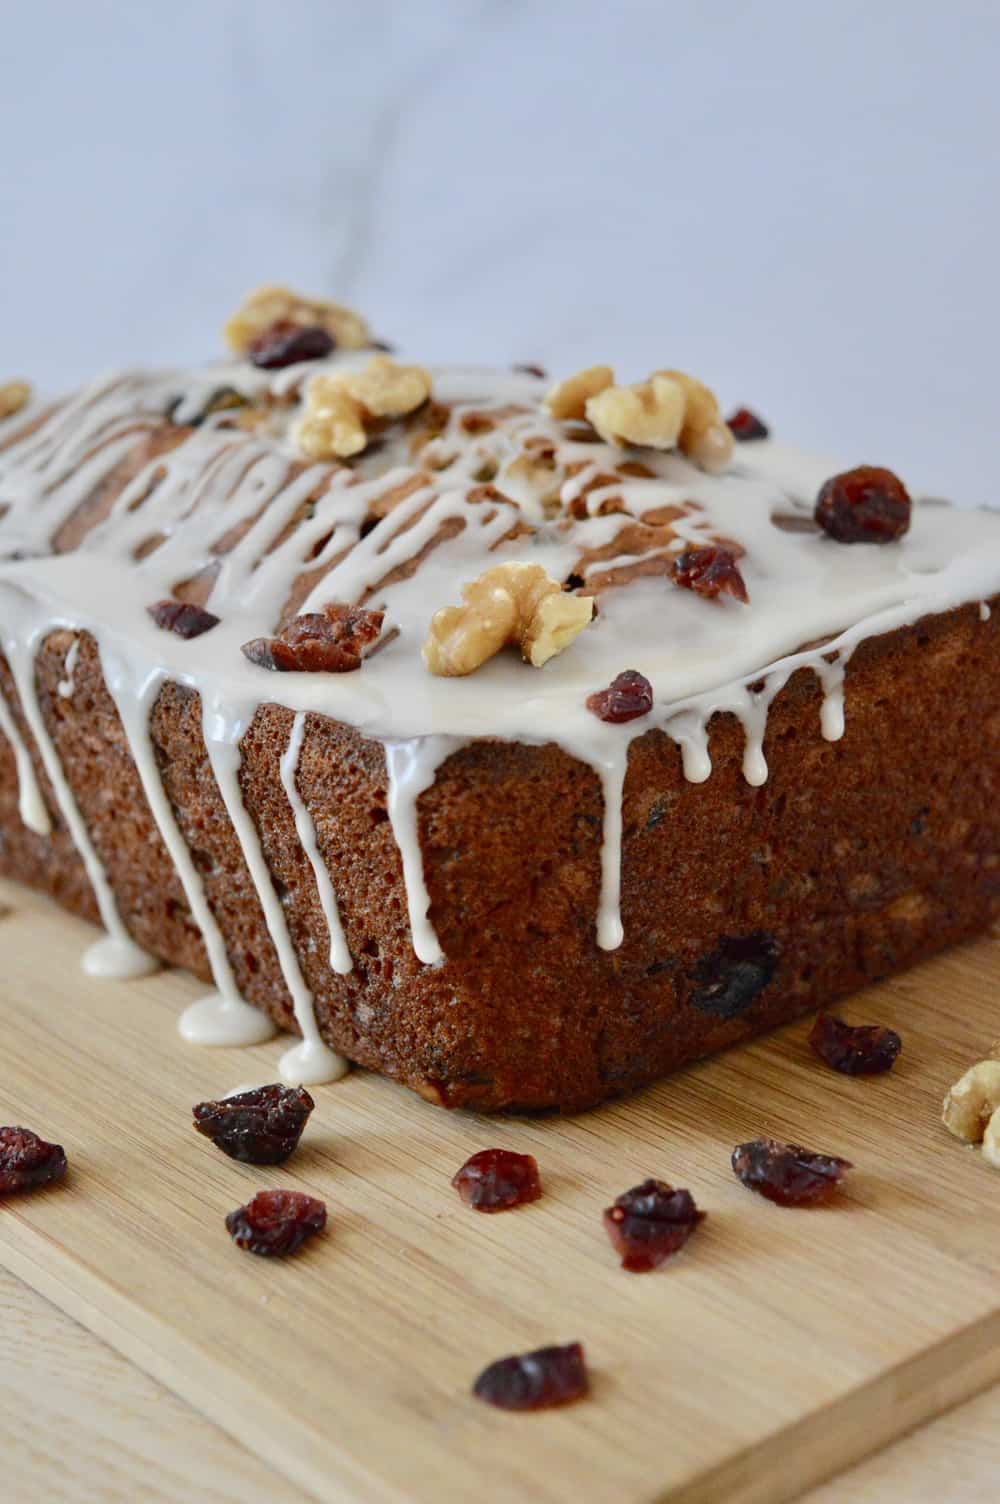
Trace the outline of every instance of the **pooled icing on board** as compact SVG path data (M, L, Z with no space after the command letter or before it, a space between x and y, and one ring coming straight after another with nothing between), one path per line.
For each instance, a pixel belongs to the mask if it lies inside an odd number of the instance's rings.
M260 702L280 703L295 715L279 773L320 896L333 972L347 974L353 964L337 905L337 873L328 869L296 778L309 713L344 721L385 746L389 816L401 858L414 951L426 966L446 963L429 915L416 805L448 756L477 737L555 743L596 771L605 794L600 899L594 918L597 944L611 950L624 942L620 911L622 794L631 739L657 726L678 744L689 781L710 778L709 723L721 710L738 716L745 730L744 774L752 786L767 780L764 742L770 704L798 668L813 670L823 691L820 734L836 741L844 732L844 670L859 641L975 600L984 621L1000 584L1000 517L918 503L906 538L884 547L840 546L809 526L815 493L836 467L766 440L739 446L727 472L707 476L676 452L617 449L544 413L545 381L528 374L453 367L432 372L437 424L422 434L420 416L396 426L349 466L303 463L290 439L295 399L307 377L357 365L366 357L350 353L272 373L235 361L192 370L114 374L49 409L36 403L0 424L0 636L27 727L91 882L107 934L87 955L100 974L136 975L156 964L130 939L41 713L35 681L37 649L55 626L91 634L150 807L205 943L216 990L183 1015L184 1037L208 1043L255 1043L274 1033L269 1019L241 999L218 924L161 782L148 722L162 685L173 679L199 692L210 763L265 915L302 1038L282 1059L282 1075L297 1084L332 1079L346 1067L320 1038L313 1003L239 783L240 740ZM435 610L458 601L462 585L506 559L541 564L555 581L577 576L599 591L599 615L568 649L537 670L505 651L466 678L435 678L419 653ZM274 674L248 662L239 649L289 616L333 602L384 611L382 640L357 673ZM750 604L676 589L663 575L672 555L722 538L737 543ZM627 668L639 670L654 687L653 712L625 725L605 725L586 708L586 698ZM51 823L27 745L10 707L0 697L0 727L17 759L21 819L45 836ZM220 621L209 633L187 641L155 626L146 608L176 593L182 581ZM257 429L239 427L239 410L203 413L221 389L268 409ZM79 510L127 459L131 477L96 521ZM163 431L168 413L175 425L198 423L173 447L139 460L138 445ZM75 637L57 692L72 702L79 636ZM53 541L68 524L82 534L73 552L55 552Z

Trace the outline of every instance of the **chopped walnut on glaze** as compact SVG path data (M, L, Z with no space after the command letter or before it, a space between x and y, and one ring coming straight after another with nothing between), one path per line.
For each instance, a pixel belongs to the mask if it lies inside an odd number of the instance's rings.
M556 383L547 394L544 405L552 417L562 421L584 421L588 401L614 384L614 374L612 368L605 365L596 365L579 371L571 377Z
M367 325L359 314L332 301L306 298L283 286L263 286L250 293L240 308L225 324L223 334L227 345L238 355L247 355L252 345L277 324L291 324L306 328L319 328L325 331L335 346L344 349L358 349L370 346L371 340Z
M321 611L305 613L293 619L276 637L254 639L242 645L241 651L254 664L277 672L351 672L360 668L364 653L380 636L384 613L332 603L324 606Z
M630 445L668 450L677 447L701 468L713 472L726 468L733 451L733 434L722 418L716 397L706 385L686 373L672 369L655 371L647 380L629 385L615 385L612 368L599 365L584 370L552 387L545 402L550 415L566 422L586 419L606 442L618 446Z
M539 668L570 644L594 616L594 600L568 593L538 564L509 562L494 567L463 588L464 605L443 608L434 615L422 653L429 671L440 676L462 676L473 672L508 644L518 645L524 660Z
M31 397L32 389L28 382L21 380L13 380L0 385L0 420L13 416L27 404Z
M984 1059L974 1065L950 1088L943 1102L942 1121L952 1134L970 1144L981 1144L984 1158L995 1167L1000 1168L1000 1058Z
M373 420L400 418L415 412L429 399L431 388L431 376L423 367L399 365L386 355L377 354L362 371L314 376L307 387L304 411L293 432L293 438L301 452L311 459L321 461L345 459L362 452L369 443L368 424Z

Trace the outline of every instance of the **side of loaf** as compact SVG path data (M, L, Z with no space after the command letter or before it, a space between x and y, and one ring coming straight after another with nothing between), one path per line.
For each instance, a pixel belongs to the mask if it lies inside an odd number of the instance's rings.
M686 1062L823 1004L982 930L1000 911L1000 598L986 621L978 604L935 615L860 643L846 668L846 733L836 742L818 735L822 692L812 671L796 671L771 703L764 743L769 779L754 788L743 777L744 730L733 715L717 714L709 725L713 775L703 784L686 781L677 744L655 729L631 743L623 800L622 917L629 944L617 951L597 946L594 920L601 880L602 789L595 772L555 745L479 739L451 754L417 804L431 919L447 960L436 968L418 962L411 941L399 851L386 813L387 785L383 745L328 717L309 715L295 781L330 871L355 969L342 976L330 969L324 910L277 770L294 718L281 705L262 704L242 742L240 782L326 1042L354 1062L383 1072L447 1106L574 1110L635 1089ZM204 944L146 801L92 638L82 633L71 676L65 662L78 633L59 629L47 635L35 662L39 706L131 937L152 954L210 978ZM197 693L170 682L156 700L150 728L164 786L224 937L240 992L284 1028L297 1027L267 923L205 753ZM54 828L47 838L31 833L19 819L17 771L11 746L0 739L0 871L48 892L76 913L95 920L97 907L4 663L0 686L33 759Z

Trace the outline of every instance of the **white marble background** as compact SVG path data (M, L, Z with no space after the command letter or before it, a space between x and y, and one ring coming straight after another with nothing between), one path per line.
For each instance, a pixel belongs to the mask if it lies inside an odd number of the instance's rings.
M1000 97L1000 3L970 0L713 0L601 0L199 0L0 0L1 369L59 386L117 362L198 358L215 353L217 324L243 291L260 280L287 280L358 303L386 335L420 358L540 360L557 369L600 358L634 379L656 364L685 366L713 382L725 402L749 401L784 435L855 461L885 462L922 485L973 500L1000 499L996 474Z

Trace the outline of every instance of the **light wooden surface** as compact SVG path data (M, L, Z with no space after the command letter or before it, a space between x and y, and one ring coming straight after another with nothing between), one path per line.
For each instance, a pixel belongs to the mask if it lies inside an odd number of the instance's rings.
M0 1270L0 1435L5 1504L202 1504L301 1504L302 1493L207 1420L14 1277ZM802 1497L802 1504L996 1504L1000 1466L1000 1388L992 1388Z
M283 1171L234 1166L189 1130L190 1102L274 1073L277 1044L240 1054L189 1051L174 1034L176 1013L196 985L172 973L122 987L88 981L76 968L88 932L20 890L8 889L0 1018L5 1045L0 1114L64 1141L74 1169L64 1186L9 1204L0 1220L0 1261L166 1382L317 1498L466 1500L490 1485L490 1499L778 1502L1000 1374L1000 1186L979 1157L952 1142L935 1121L942 1090L999 1030L995 940L940 960L850 1009L900 1026L906 1045L898 1070L882 1081L852 1082L821 1069L806 1050L804 1024L687 1072L639 1098L573 1121L491 1122L441 1113L389 1084L359 1074L322 1093L305 1145ZM649 1172L690 1186L711 1216L681 1260L651 1276L631 1277L616 1270L598 1215L616 1192ZM765 1130L849 1155L859 1167L839 1208L781 1212L740 1189L726 1167L732 1142ZM504 1352L578 1336L586 1343L596 1379L591 1401L547 1416L505 1417L469 1399L468 1385L481 1364ZM230 1246L220 1219L257 1184L283 1182L323 1194L332 1213L330 1234L284 1265L250 1259ZM476 1217L458 1204L447 1177L469 1152L496 1141L537 1153L548 1192L536 1206L497 1218Z

